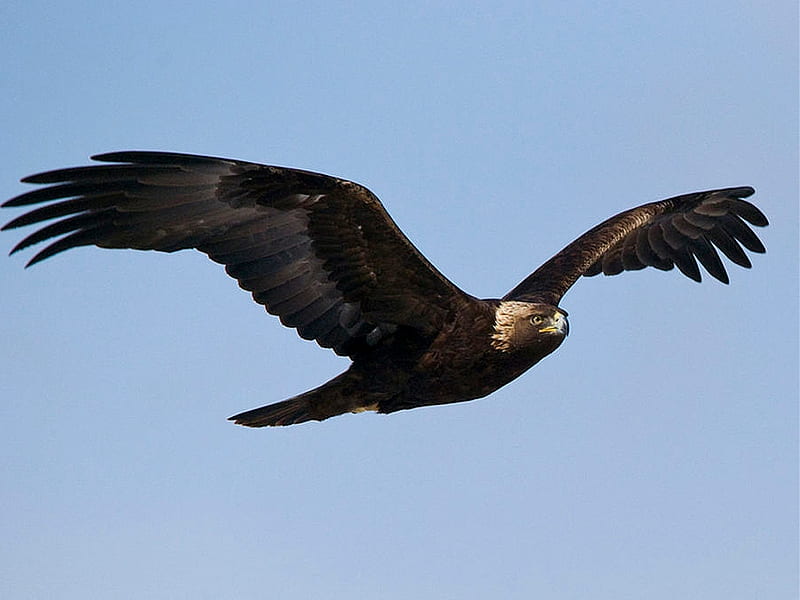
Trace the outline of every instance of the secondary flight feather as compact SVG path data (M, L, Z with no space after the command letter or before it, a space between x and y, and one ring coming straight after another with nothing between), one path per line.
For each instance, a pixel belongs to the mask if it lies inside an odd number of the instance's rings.
M237 423L254 427L295 424L368 409L386 413L423 406L459 402L486 396L512 380L554 351L568 335L567 314L558 304L565 293L580 277L653 267L663 270L677 269L700 282L700 267L725 284L729 278L718 252L745 269L752 265L744 249L761 254L766 249L751 228L769 224L762 211L745 199L755 192L747 186L692 193L646 204L621 213L596 226L552 257L501 299L478 299L464 292L442 275L408 240L373 193L357 183L317 173L228 159L174 153L129 151L91 157L104 164L50 171L27 177L21 181L44 186L4 202L3 207L39 206L5 224L3 230L48 223L21 240L11 254L42 242L50 242L29 261L29 266L70 248L90 245L170 252L195 248L225 267L227 273L261 305L302 336L353 360L349 369L322 386L292 398L230 417Z

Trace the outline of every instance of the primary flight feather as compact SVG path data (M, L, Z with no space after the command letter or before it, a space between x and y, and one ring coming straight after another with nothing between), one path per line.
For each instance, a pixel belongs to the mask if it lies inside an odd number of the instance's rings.
M701 278L699 265L724 284L729 280L718 250L734 263L746 268L752 266L743 248L759 254L766 250L750 227L769 224L762 212L746 200L755 190L741 187L693 193L643 205L621 213L596 226L557 253L501 299L481 300L466 294L441 274L413 245L392 220L376 196L362 185L322 174L228 159L174 153L130 151L102 154L91 158L107 164L57 170L26 177L23 182L45 185L4 202L3 207L42 205L5 224L4 230L50 221L18 243L12 253L45 241L51 241L29 261L28 266L71 248L85 245L171 252L192 247L208 255L283 324L296 329L300 335L353 360L349 369L322 386L298 396L230 417L237 423L255 427L291 424L368 410L386 413L423 406L450 403L484 397L520 375L560 346L569 330L565 311L557 307L563 295L580 277L653 267L667 271L674 267L698 282Z

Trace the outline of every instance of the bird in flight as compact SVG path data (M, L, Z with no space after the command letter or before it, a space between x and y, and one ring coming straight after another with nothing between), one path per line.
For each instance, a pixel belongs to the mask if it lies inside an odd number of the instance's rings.
M127 151L93 156L101 165L54 170L27 177L22 182L45 185L4 202L3 207L39 206L5 224L6 230L50 221L15 245L11 254L46 240L51 241L28 262L28 266L71 248L88 245L169 252L195 248L219 264L268 311L301 336L352 360L349 369L321 386L286 400L229 417L238 424L254 427L287 425L323 419L349 412L375 411L382 413L482 398L513 380L558 348L568 334L567 312L558 306L563 295L581 277L654 267L666 271L676 267L692 280L701 281L699 262L709 274L726 284L729 280L718 250L734 263L748 269L752 264L742 247L758 254L766 251L750 226L766 227L768 218L746 199L755 192L747 186L686 194L646 204L615 215L571 242L500 299L479 299L462 291L437 270L408 240L373 193L357 183L313 172L228 159L165 152Z

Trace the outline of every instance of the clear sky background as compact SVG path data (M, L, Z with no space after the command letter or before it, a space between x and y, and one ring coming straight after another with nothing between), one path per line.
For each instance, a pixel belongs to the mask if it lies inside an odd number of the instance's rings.
M642 203L698 189L751 184L772 226L759 232L769 251L749 271L730 265L731 285L655 271L581 280L561 302L570 313L571 335L559 350L517 381L484 400L390 415L354 415L283 429L248 430L225 421L231 414L306 391L345 369L347 362L282 328L203 255L80 249L23 271L30 253L0 260L0 505L0 595L4 598L226 598L789 599L797 594L798 207L797 2L246 2L12 2L0 8L0 196L7 198L27 190L17 179L33 172L85 163L91 153L128 149L172 150L233 157L327 172L369 185L418 247L463 289L480 297L498 297L579 234L612 214ZM0 234L0 247L10 249L24 232Z

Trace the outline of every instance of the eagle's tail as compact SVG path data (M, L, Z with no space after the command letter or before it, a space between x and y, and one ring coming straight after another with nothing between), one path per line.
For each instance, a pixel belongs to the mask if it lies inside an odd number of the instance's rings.
M251 427L280 426L305 422L313 419L310 408L310 403L303 395L276 403L240 413L228 418L237 424Z
M251 427L282 426L296 424L314 420L321 421L330 417L350 412L359 412L367 410L378 410L377 403L373 400L366 399L367 394L360 393L357 379L352 376L350 372L345 372L319 387L289 399L241 413L228 418L237 424Z

